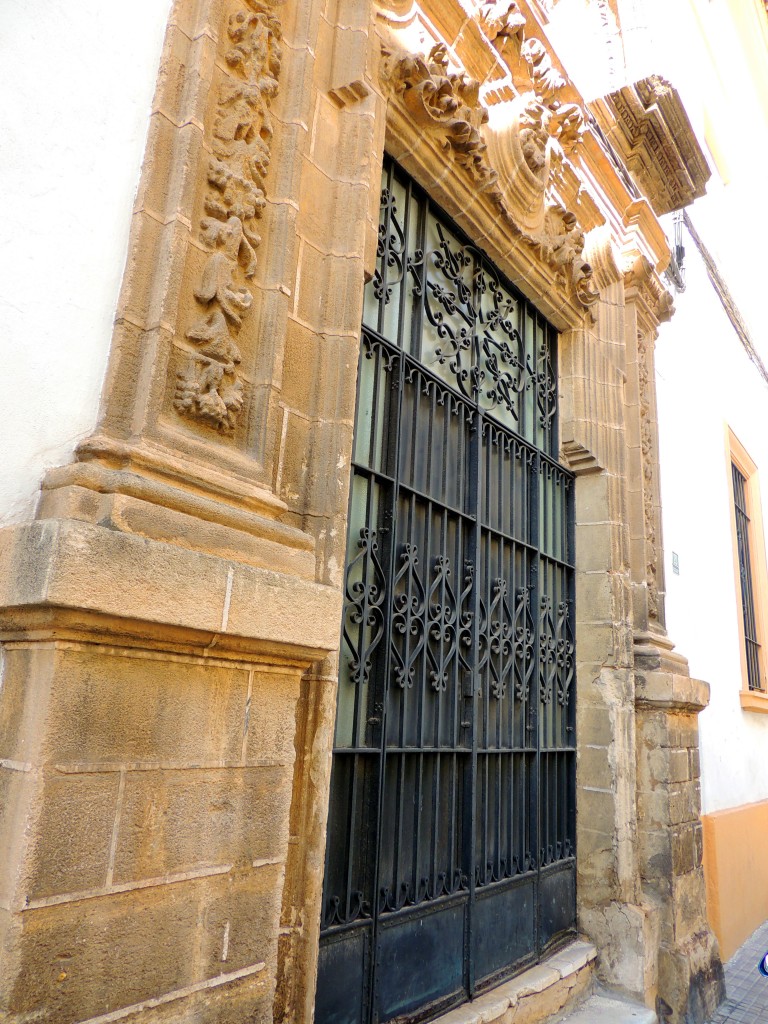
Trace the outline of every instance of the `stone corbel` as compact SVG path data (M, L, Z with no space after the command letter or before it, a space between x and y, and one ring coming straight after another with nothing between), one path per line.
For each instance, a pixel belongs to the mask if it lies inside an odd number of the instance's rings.
M509 49L515 47L519 50L522 43L526 20L517 3L509 0L493 0L482 4L478 13L480 23L486 37L504 58Z
M645 333L655 333L660 323L670 320L674 312L674 303L671 293L665 288L659 275L645 256L637 255L624 273L625 294L628 300L635 303L638 312L639 328Z

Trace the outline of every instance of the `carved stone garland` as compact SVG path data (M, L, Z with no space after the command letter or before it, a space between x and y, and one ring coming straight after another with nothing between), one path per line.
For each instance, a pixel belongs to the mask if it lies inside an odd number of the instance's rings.
M186 370L178 375L174 404L178 412L228 433L232 432L243 403L243 384L237 368L242 358L236 339L254 297L243 281L254 277L257 251L261 241L256 227L266 205L264 183L269 163L272 130L268 107L277 92L281 58L281 26L273 10L284 0L241 0L227 19L227 36L231 45L224 57L230 72L220 86L211 146L213 153L208 165L205 216L200 223L200 240L211 251L194 294L203 314L188 328L185 336L198 346Z
M479 84L464 74L450 72L446 45L438 42L426 57L384 49L383 79L400 98L416 124L429 131L467 172L478 189L490 197L516 234L521 235L555 271L561 285L573 290L576 300L587 309L598 299L591 266L583 258L585 237L576 216L552 198L546 204L542 228L532 233L522 229L509 209L499 185L499 175L490 162L481 129L488 120L488 113L479 100ZM522 40L524 20L515 3L486 3L479 12L480 21L490 40L505 57L510 46L516 46L519 61L526 66L531 89L519 97L520 109L516 125L516 144L520 147L523 160L542 196L548 188L551 174L557 174L566 156L574 151L584 131L584 113L576 103L561 103L556 96L566 83L552 63L542 43L536 39Z
M649 616L658 619L657 543L654 503L654 457L653 435L651 423L651 394L649 374L647 343L642 331L637 334L641 446L641 459L643 479L643 508L646 551L646 568Z
M658 570L659 540L657 533L657 505L658 485L656 477L657 465L654 425L653 392L652 371L654 331L647 329L637 331L637 351L641 457L643 496L643 523L646 557L646 573L649 617L658 620L659 612ZM670 319L674 310L672 296L662 286L654 274L651 265L644 257L640 257L625 275L625 286L642 288L645 294L645 302L652 314L654 324Z

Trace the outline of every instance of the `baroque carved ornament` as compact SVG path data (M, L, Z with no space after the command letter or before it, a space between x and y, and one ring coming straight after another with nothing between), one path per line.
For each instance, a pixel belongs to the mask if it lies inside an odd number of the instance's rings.
M580 142L585 129L585 113L578 104L560 99L566 83L539 39L524 37L525 19L515 2L497 1L481 5L476 16L485 34L511 68L519 93L513 105L510 127L502 132L491 131L487 141L482 129L490 117L480 99L480 84L462 72L451 71L447 45L437 42L426 55L406 53L384 45L382 78L416 124L427 132L466 172L477 190L489 196L514 233L522 237L555 272L556 281L586 310L598 299L591 266L584 258L585 235L574 212L567 209L555 194L566 164ZM512 193L516 191L523 197L522 208L537 211L530 223L516 211Z
M653 358L654 331L644 326L637 333L637 360L640 415L640 435L643 503L643 526L645 543L646 571L649 617L659 620L659 570L660 547L658 531L659 486L657 476L658 459L655 428L656 419L654 405ZM643 257L639 257L625 275L625 287L639 289L654 323L670 319L673 311L672 297L661 285L653 273L650 263Z
M194 294L201 313L185 333L198 349L190 358L188 369L178 375L174 405L178 412L230 433L243 404L243 381L237 369L243 357L236 340L254 298L247 285L256 270L256 252L260 244L258 224L266 204L264 183L270 159L271 125L269 105L277 93L281 59L281 27L274 10L284 0L238 0L229 15L226 28L227 44L224 56L227 72L220 86L213 128L204 207L206 215L200 222L199 237L209 254Z

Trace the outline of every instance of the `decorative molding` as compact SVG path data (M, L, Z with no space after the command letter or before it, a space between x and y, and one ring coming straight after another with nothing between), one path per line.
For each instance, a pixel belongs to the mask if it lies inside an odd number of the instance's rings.
M597 473L602 471L603 467L593 452L588 449L580 442L572 439L562 442L560 451L561 459L576 476L585 475L589 473Z
M650 337L641 331L637 334L637 351L640 421L640 433L643 497L643 510L648 601L648 612L650 617L657 620L659 612L658 571L658 540L656 524L656 463L653 424L653 397L650 373L651 355L649 348L653 343Z
M479 100L479 83L462 73L450 73L447 49L444 43L438 43L431 48L427 57L383 50L384 62L382 78L391 85L395 94L401 97L403 103L416 125L440 136L440 143L469 174L480 190L494 189L499 175L489 165L486 155L487 146L480 129L488 120L488 113Z
M505 106L506 123L483 133L490 116L480 99L480 84L462 72L450 71L448 49L444 43L436 43L426 56L404 52L393 45L383 45L382 81L405 108L411 121L438 142L469 175L475 187L493 202L515 235L522 238L555 273L556 282L584 309L589 309L599 298L590 264L584 258L585 232L564 194L578 202L582 185L569 162L585 130L585 113L577 103L563 102L558 95L567 84L540 39L524 39L522 17L516 3L486 3L478 13L479 22L493 44L508 56L509 47L515 47L518 83L523 79L528 88Z
M256 270L256 252L261 242L257 227L266 204L265 180L270 160L272 130L269 107L277 92L281 61L281 25L273 9L284 0L239 0L228 19L226 35L229 45L223 57L228 70L220 88L211 141L212 154L207 170L206 216L201 220L199 238L210 253L194 295L203 312L186 331L186 337L198 347L186 370L178 374L174 405L178 412L230 434L243 404L243 381L237 370L242 358L236 339L254 297L242 279L251 280Z
M594 229L588 234L584 253L586 259L592 268L595 284L600 289L604 289L622 280L624 273L619 261L619 255L616 247L613 242L611 230L607 224Z
M670 292L665 288L661 279L645 256L636 256L624 274L625 290L634 292L636 297L640 298L646 314L646 330L655 329L659 323L669 321L674 313L674 301Z
M658 563L661 556L658 532L659 487L658 482L658 458L655 429L656 418L655 401L655 383L653 377L653 349L658 323L670 319L674 311L672 297L647 259L639 255L624 276L625 291L628 301L637 301L642 308L638 308L637 354L643 503L643 527L645 542L648 609L649 616L658 621L659 611Z
M344 85L329 89L328 94L339 108L349 106L366 98L370 93L368 86L361 80L354 80Z
M601 128L648 198L656 214L660 215L681 209L703 195L711 173L677 92L667 80L657 75L652 75L620 89L589 105Z

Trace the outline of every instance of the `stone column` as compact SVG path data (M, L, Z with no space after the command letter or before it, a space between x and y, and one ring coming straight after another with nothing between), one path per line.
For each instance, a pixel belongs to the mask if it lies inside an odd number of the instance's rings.
M653 354L659 323L671 316L671 299L646 259L638 256L625 276L627 376L627 439L630 468L630 522L636 716L638 849L642 888L647 899L657 908L660 923L656 1009L663 1024L698 1024L708 1019L724 996L723 974L717 944L707 922L702 852L697 714L708 704L709 685L690 678L686 659L674 652L664 625L663 574L654 360Z

